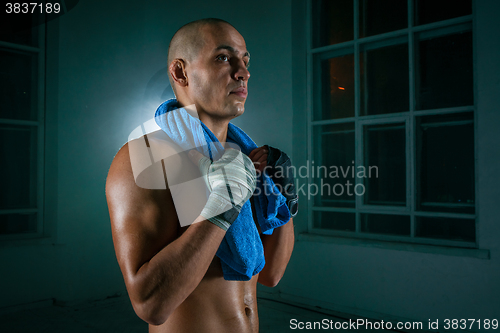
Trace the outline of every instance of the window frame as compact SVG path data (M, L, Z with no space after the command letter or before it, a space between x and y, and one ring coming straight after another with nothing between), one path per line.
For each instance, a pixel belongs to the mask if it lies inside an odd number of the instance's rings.
M36 154L36 208L7 209L0 209L0 214L27 214L36 213L37 225L36 232L30 233L20 233L0 235L0 241L6 241L25 240L41 238L46 236L46 232L44 222L44 193L45 141L45 104L46 48L46 23L41 23L38 27L38 47L8 42L0 40L0 48L9 51L19 51L37 56L37 77L36 102L36 108L37 120L17 120L0 118L0 124L24 126L29 127L36 127L37 131Z
M479 248L478 194L477 135L477 96L475 10L475 1L472 0L472 11L470 15L414 26L414 0L407 0L408 28L366 37L359 38L359 0L353 0L354 12L354 40L314 48L313 23L313 0L308 0L307 5L306 25L307 71L307 132L313 133L316 126L354 122L355 128L355 166L364 165L363 136L363 126L375 124L387 124L391 122L406 122L406 206L381 206L364 204L362 196L355 196L355 208L328 207L314 206L314 200L307 200L308 225L308 233L323 235L409 243L467 248ZM417 148L416 127L416 116L439 115L462 112L473 112L474 130L474 176L475 210L473 214L418 211L416 189L418 182L416 159ZM473 80L472 87L473 105L438 109L416 110L415 63L415 42L418 34L427 34L426 38L442 35L444 30L456 32L472 31L472 62ZM372 45L378 44L377 48L384 46L398 45L397 41L407 38L409 70L409 110L404 112L361 116L360 61L361 45ZM322 60L349 54L354 54L354 82L355 86L354 103L354 117L324 120L314 120L317 109L322 107L321 84L320 73ZM475 227L475 242L458 241L415 237L416 217L440 217L474 219ZM361 217L362 213L373 213L405 215L410 216L411 230L410 236L396 236L392 235L361 233ZM356 232L324 229L314 226L314 212L328 212L326 211L355 213ZM307 159L311 162L314 158L314 135L307 135ZM314 183L311 174L307 179L307 187ZM363 180L356 177L355 184L363 183Z

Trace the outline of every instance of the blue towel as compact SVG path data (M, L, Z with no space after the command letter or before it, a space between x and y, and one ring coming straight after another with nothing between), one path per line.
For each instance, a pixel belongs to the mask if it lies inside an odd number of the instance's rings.
M260 272L265 264L263 246L253 218L250 199L243 206L238 217L228 230L216 254L220 258L224 277L227 280L248 281L254 275ZM183 108L179 108L176 99L170 99L159 106L155 114L155 121L168 136L185 151L195 148L213 161L222 156L224 149L218 140L206 125ZM253 197L257 219L262 233L268 235L272 234L274 228L284 225L290 220L290 213L286 204L286 200L269 176L262 172L258 177L256 190ZM229 122L227 141L238 145L243 153L249 155L257 146L249 136L236 126Z

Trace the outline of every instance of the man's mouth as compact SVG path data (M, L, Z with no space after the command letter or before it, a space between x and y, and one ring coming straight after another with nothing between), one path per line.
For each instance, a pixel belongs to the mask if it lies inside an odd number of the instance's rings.
M230 92L230 94L234 94L244 99L247 97L247 88L245 87L240 87L236 89L235 89Z

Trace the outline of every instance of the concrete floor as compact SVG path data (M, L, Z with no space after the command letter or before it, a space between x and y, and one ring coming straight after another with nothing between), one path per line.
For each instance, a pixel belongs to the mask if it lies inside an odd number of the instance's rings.
M7 333L96 333L104 332L109 333L147 333L148 329L146 324L135 315L128 299L123 297L109 299L70 306L46 306L33 309L9 310L0 313L0 333ZM305 322L321 321L325 319L342 322L342 319L290 305L264 299L258 299L260 323L260 332L267 333L293 332L290 326L290 319ZM376 332L384 331L380 329Z

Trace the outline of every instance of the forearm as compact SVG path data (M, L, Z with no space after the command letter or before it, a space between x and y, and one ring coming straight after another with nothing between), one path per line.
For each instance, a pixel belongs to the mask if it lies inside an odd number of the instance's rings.
M266 286L273 287L279 282L283 275L292 253L294 242L294 236L293 221L292 219L284 225L275 229L272 235L261 235L266 263L259 275L258 282ZM297 200L296 191L294 185L293 172L289 172L292 165L290 159L287 154L276 148L266 145L255 149L248 155L254 163L256 169L269 175L287 200ZM289 210L292 207L288 206Z
M284 273L291 256L294 244L294 232L293 219L290 219L290 221L284 225L275 229L274 230L272 235L261 235L262 242L264 247L264 252L266 263L259 275L258 282L266 286L273 287L277 285Z
M133 278L129 293L136 311L141 318L150 323L155 324L162 324L174 310L187 298L198 285L205 274L225 234L224 230L207 221L202 217L198 217L197 222L193 224L178 238L169 244L159 252L148 262L142 265Z

